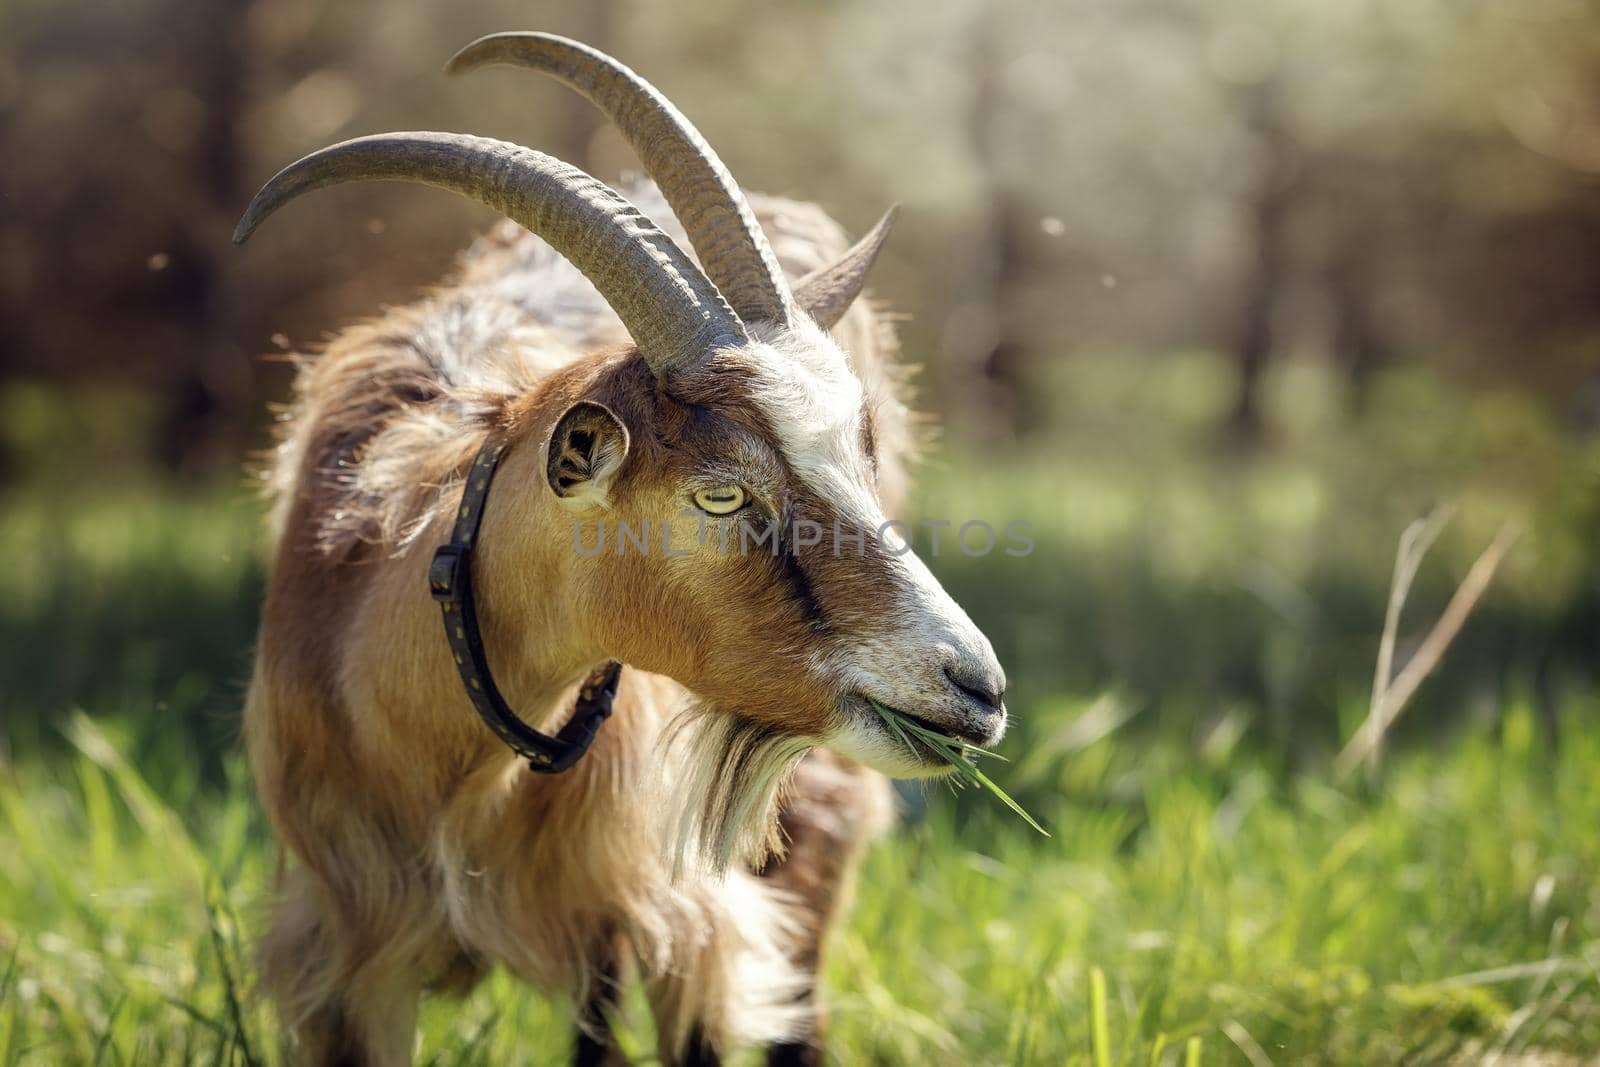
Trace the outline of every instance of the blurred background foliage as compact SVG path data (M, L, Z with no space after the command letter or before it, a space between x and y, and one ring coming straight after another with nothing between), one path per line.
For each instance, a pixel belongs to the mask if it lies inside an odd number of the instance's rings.
M528 142L612 178L635 163L587 104L556 84L503 69L452 81L439 68L456 46L493 29L534 26L575 35L621 55L660 84L703 128L747 187L817 200L858 232L895 200L907 210L877 288L904 314L908 351L927 367L928 397L959 432L998 441L1045 439L1074 405L1060 368L1200 348L1224 355L1234 379L1223 402L1232 430L1247 440L1271 433L1260 396L1274 361L1298 354L1332 366L1346 401L1359 408L1381 370L1411 363L1479 386L1511 384L1553 404L1553 415L1593 428L1600 414L1596 342L1600 279L1600 42L1593 0L1421 0L1403 5L1295 0L864 3L487 3L423 7L299 0L127 0L96 6L9 0L0 10L0 141L10 149L0 188L0 329L8 378L111 381L156 392L164 408L153 447L167 463L229 468L283 374L253 356L303 344L436 278L485 213L456 199L399 187L345 188L301 206L242 254L226 241L243 202L276 167L329 140L387 129L453 128Z
M10 0L0 11L0 379L1 543L17 571L0 613L6 734L135 689L209 752L230 733L261 580L256 504L239 472L288 384L282 355L435 281L486 216L471 204L423 190L371 184L310 199L240 252L227 243L233 220L259 182L281 164L329 140L391 128L447 128L501 136L547 149L614 179L635 161L584 102L555 84L507 70L450 81L438 69L451 50L485 31L531 26L573 34L628 59L691 114L749 188L817 200L857 232L894 200L906 209L874 288L897 313L923 401L945 429L922 474L921 514L1033 522L1039 549L1027 561L943 553L936 566L1002 647L1029 724L1056 718L1035 707L1118 692L1130 716L1248 724L1294 759L1334 745L1365 694L1398 530L1436 502L1462 508L1414 596L1402 656L1500 522L1512 517L1528 532L1422 705L1456 714L1518 690L1550 710L1564 688L1592 683L1600 623L1600 195L1600 5L1583 1L1355 3L1296 0L865 3L484 3L439 7L273 0L128 0L96 6Z

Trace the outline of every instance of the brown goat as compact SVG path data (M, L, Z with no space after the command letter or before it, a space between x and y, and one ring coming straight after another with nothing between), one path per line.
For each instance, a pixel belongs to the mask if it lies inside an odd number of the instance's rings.
M891 739L870 702L893 706L954 737L991 745L1004 730L1003 675L987 641L904 546L883 540L884 507L899 502L913 434L885 321L855 299L888 226L847 251L841 230L813 206L743 195L692 127L654 89L601 52L543 34L486 37L458 55L452 69L508 62L552 73L586 94L632 141L654 183L629 190L650 216L583 173L528 149L454 134L396 134L350 141L307 157L273 179L249 208L238 238L299 191L366 177L440 184L497 208L533 233L505 221L469 249L451 284L345 332L299 370L295 404L271 468L276 548L246 712L246 735L259 794L291 856L262 951L262 979L308 1064L407 1064L423 990L465 991L492 965L580 1003L579 1062L608 1057L603 1011L631 968L645 983L666 1063L709 1062L741 1043L769 1043L773 1062L818 1062L821 1030L816 981L822 945L865 843L888 819L887 774L940 774L939 759ZM596 664L624 662L613 718L570 771L535 775L473 713L425 586L432 547L448 538L472 457L488 441L502 448L473 563L484 642L506 699L537 727L560 724ZM659 538L645 551L587 547L624 526ZM867 532L846 547L794 535L802 525ZM752 533L759 550L726 551Z

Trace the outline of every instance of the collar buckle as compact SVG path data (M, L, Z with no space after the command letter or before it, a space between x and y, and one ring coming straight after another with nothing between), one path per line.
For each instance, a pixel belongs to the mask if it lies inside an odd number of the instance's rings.
M459 543L447 543L437 548L430 564L428 572L428 585L433 599L442 604L460 603L464 596L470 577L470 552L466 545Z

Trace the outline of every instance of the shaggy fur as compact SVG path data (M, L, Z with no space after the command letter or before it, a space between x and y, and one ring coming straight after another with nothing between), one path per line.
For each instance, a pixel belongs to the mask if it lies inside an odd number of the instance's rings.
M646 425L691 441L693 428L656 424L618 321L578 272L537 239L505 223L472 245L450 285L343 333L320 356L302 360L293 408L265 476L273 491L274 569L246 711L246 736L260 794L281 841L292 854L262 951L262 982L298 1039L301 1058L316 1065L409 1063L419 991L463 992L495 964L582 1005L630 956L646 984L667 1062L680 1062L694 1048L813 1040L819 1024L811 998L823 939L864 843L887 822L888 793L882 776L828 754L803 755L824 728L785 720L784 662L804 660L804 647L776 648L761 633L799 632L805 621L789 602L749 634L699 636L732 647L728 660L774 673L774 703L714 714L685 711L685 689L665 676L695 677L708 655L690 634L678 650L641 646L639 634L566 632L567 606L551 599L567 579L554 561L542 571L508 548L518 536L555 535L518 510L517 491L496 485L480 554L484 632L506 697L536 725L550 729L571 708L576 680L591 666L574 650L588 642L628 651L614 718L575 769L556 778L531 775L476 721L461 692L422 581L433 546L445 538L465 467L488 434L538 438L572 399L589 394ZM881 500L898 503L913 436L886 320L860 305L834 329L863 384L872 415ZM798 277L845 249L840 229L812 206L756 198L755 206L787 271ZM671 610L675 578L622 570L604 594L624 618ZM505 460L497 478L525 486L544 476L544 458L521 448ZM676 453L642 439L634 447L655 466L669 469ZM664 224L671 217L648 186L629 194ZM772 842L794 842L788 859L766 857ZM641 602L642 590L666 588L666 602ZM695 691L715 697L721 681L708 677ZM777 566L760 557L739 566Z

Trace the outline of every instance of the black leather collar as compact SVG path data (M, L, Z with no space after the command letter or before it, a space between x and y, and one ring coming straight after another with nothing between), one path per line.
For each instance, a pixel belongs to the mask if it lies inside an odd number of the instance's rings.
M478 625L472 579L472 549L478 534L490 486L504 446L491 440L482 447L471 466L450 542L437 548L427 575L431 594L441 605L446 637L467 694L484 723L538 773L560 773L572 767L592 743L600 726L610 716L622 664L612 660L591 673L580 687L573 716L554 738L527 725L507 704L494 682Z

